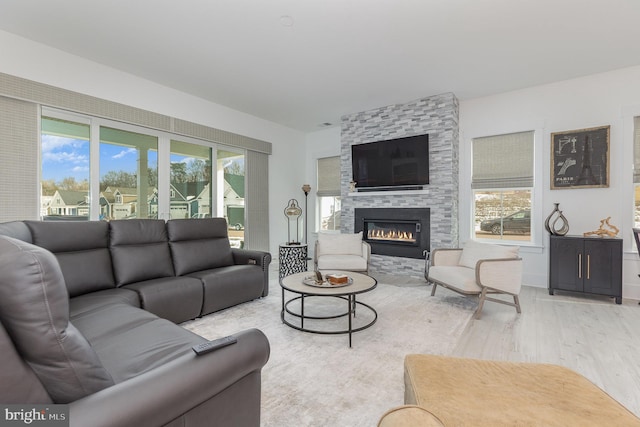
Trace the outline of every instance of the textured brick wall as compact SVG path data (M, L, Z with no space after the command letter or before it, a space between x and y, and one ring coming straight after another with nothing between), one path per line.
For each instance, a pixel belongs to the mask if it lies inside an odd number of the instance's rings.
M458 100L451 92L402 104L393 105L341 117L341 195L342 199L341 228L342 233L352 233L354 229L354 208L382 208L427 207L431 209L431 248L458 246L458 169L459 161ZM385 192L350 194L349 185L352 176L351 157L351 145L423 134L429 134L430 165L430 184L420 191ZM424 261L415 259L373 255L371 262L371 271L386 274L399 274L423 278Z

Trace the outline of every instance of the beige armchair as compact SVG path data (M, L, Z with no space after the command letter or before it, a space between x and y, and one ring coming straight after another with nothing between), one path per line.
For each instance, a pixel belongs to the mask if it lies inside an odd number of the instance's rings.
M341 270L368 273L371 252L371 248L369 244L362 240L362 232L354 234L342 234L319 232L317 240L315 244L314 257L314 269L322 271L325 270Z
M436 249L431 254L431 264L428 271L427 279L433 286L431 296L435 295L437 286L441 286L465 295L479 296L479 304L475 314L476 319L480 317L485 300L513 306L518 313L522 313L518 297L522 283L522 259L518 256L519 248L470 241L465 244L464 248L448 249ZM507 300L488 297L487 294L501 294L513 296L513 303Z

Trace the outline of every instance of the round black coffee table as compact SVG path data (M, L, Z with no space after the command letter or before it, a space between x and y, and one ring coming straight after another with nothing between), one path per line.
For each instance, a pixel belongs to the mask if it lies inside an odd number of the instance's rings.
M319 334L349 334L349 347L352 347L352 333L367 329L377 321L377 311L369 305L356 300L356 295L374 290L377 285L376 279L364 274L345 271L325 271L324 274L340 274L349 276L351 283L345 286L312 286L304 283L306 277L313 276L314 272L306 272L298 273L281 278L280 283L282 290L282 303L281 318L283 323L293 328L301 331ZM347 302L347 311L336 315L320 316L313 316L305 315L305 299L324 297L336 298ZM311 329L304 326L305 319L322 320L338 318L348 316L348 329L334 330ZM373 313L373 319L364 325L354 328L353 321L358 305ZM293 311L288 307L292 302L300 300L300 312ZM300 319L300 325L294 324L286 318L286 313ZM289 299L285 299L285 290L298 295Z

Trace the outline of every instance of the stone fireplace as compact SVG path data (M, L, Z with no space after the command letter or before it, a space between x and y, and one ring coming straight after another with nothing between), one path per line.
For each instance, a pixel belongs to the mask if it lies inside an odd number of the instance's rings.
M392 221L381 218L366 224L367 230L364 237L372 244L371 273L398 274L423 278L424 270L423 250L440 247L455 247L458 243L458 102L452 92L422 99L404 104L397 104L342 117L341 134L341 231L346 234L364 230L365 223L359 224L356 218L356 210L385 209L393 213L405 210L422 209L429 212L428 221L419 226L420 239L427 238L427 242L415 242L415 236L407 239L408 233L416 233L416 224L410 219L399 219L399 238L392 234L386 238L376 237L376 233L384 234L390 227ZM429 184L420 190L355 192L350 190L350 182L352 178L351 145L416 135L429 134L430 177ZM370 228L376 231L367 237Z

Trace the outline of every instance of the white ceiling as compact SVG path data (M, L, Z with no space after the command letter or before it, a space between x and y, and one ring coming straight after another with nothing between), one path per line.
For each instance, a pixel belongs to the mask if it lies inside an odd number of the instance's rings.
M179 0L0 0L0 29L200 97L299 130L314 131L324 122L338 124L342 115L451 91L463 100L640 64L640 0Z

